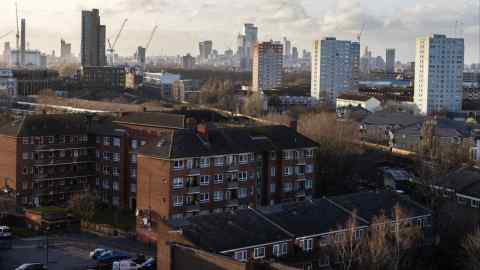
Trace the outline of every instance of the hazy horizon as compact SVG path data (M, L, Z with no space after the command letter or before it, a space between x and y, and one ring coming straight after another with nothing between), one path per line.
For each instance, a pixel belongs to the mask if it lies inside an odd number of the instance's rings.
M173 55L189 53L198 55L198 42L204 40L213 40L214 46L221 53L229 47L235 50L236 36L242 29L243 23L250 22L258 24L260 40L279 40L285 36L292 40L293 46L311 51L312 40L334 35L340 39L354 40L365 22L366 27L362 40L362 53L365 46L369 46L375 55L380 55L384 57L386 48L396 48L398 61L414 61L415 37L438 33L454 37L456 21L458 21L457 36L465 37L466 51L465 63L478 62L478 2L469 0L454 1L440 0L336 0L243 0L239 1L223 0L112 0L108 1L88 0L19 0L19 17L27 19L27 38L31 49L38 49L49 54L55 50L58 56L61 37L72 44L72 50L77 55L79 51L80 41L81 10L100 9L102 24L107 25L107 37L113 37L118 30L124 17L129 20L117 46L117 52L123 56L133 55L136 47L145 44L154 25L159 24L159 29L150 48L149 55ZM3 15L0 19L0 35L15 29L15 0L3 0ZM1 43L9 41L15 46L15 34L13 33L0 41Z

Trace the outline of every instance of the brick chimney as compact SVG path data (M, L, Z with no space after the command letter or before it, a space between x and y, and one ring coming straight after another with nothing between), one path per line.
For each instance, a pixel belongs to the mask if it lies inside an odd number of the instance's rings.
M196 134L200 137L206 142L210 141L209 140L208 131L208 124L206 123L200 123L196 125Z
M291 119L289 122L288 127L294 129L296 132L298 128L298 120L294 119Z

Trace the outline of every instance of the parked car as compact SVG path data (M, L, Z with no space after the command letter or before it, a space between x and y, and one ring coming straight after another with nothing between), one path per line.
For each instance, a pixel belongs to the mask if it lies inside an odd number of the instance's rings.
M113 262L112 269L113 270L136 270L140 269L141 266L134 261L130 259L129 260L125 260Z
M0 239L4 238L8 238L12 237L12 233L9 227L7 226L0 226Z
M109 251L111 250L100 248L96 248L96 249L90 252L90 257L95 260L103 254L108 251Z
M126 253L117 251L106 251L99 256L97 257L97 261L102 264L107 264L112 263L118 261L124 260L131 259L131 256Z
M16 268L15 270L45 270L47 269L44 264L38 263L26 263L28 264L24 264Z

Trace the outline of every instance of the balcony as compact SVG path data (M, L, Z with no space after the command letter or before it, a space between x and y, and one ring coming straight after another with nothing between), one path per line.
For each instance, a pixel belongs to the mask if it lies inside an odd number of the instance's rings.
M225 164L225 167L227 171L238 171L239 167L239 163L231 163L229 164Z
M227 180L227 189L237 189L239 188L239 184L238 180Z

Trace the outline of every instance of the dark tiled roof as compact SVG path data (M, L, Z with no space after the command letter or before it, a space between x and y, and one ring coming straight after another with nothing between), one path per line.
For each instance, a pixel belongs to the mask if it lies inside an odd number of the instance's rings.
M364 192L340 196L329 198L334 202L350 211L356 211L358 216L370 222L372 221L375 216L379 216L383 211L386 216L392 218L393 216L393 210L395 206L399 206L410 216L421 216L430 214L429 211L418 204L407 198L399 195L393 192Z
M182 115L189 119L192 119L199 123L202 122L225 122L229 120L229 118L222 114L221 113L210 110L193 110L189 109L185 110L179 109L181 110L173 110L168 112L172 113Z
M121 123L137 125L142 125L147 126L164 128L181 129L185 128L185 116L183 115L170 113L158 112L133 112L131 113L127 113L120 117L116 122Z
M363 102L367 101L374 97L372 97L365 95L358 94L352 93L345 93L338 96L337 99L352 100L359 101L363 101ZM375 98L376 99L378 100L379 99Z
M384 126L382 125L392 126L396 126L405 127L417 124L421 124L424 120L424 117L418 116L413 115L405 112L388 112L383 111L379 112L376 112L368 116L363 122L364 124L373 125L377 125Z
M466 167L454 171L439 179L436 185L455 190L458 193L475 197L480 198L480 169L472 167Z
M209 251L218 252L284 240L289 240L290 236L280 229L274 226L266 220L260 217L252 209L246 209L232 212L192 217L184 220L171 220L167 223L174 228L182 230L185 237L200 247Z
M469 136L470 133L470 129L465 122L452 120L448 119L438 119L437 121L437 125L435 130L435 134L440 137L450 137L465 136Z
M40 114L38 115L28 115L21 119L12 121L0 127L0 134L15 136L43 136L59 134L86 134L88 131L88 118L83 114Z
M305 148L317 146L314 142L292 129L285 126L263 126L265 127L242 128L226 128L210 129L208 132L208 141L203 140L193 129L189 130L176 130L162 135L148 143L146 146L140 149L140 153L166 159L177 158L195 157L236 153L267 151L283 149Z
M298 237L313 235L338 230L339 228L343 228L347 221L351 216L348 212L344 211L337 207L326 199L317 199L319 200L301 202L288 204L283 204L259 209L261 213L274 222L293 234ZM366 223L359 221L358 226L366 226Z

